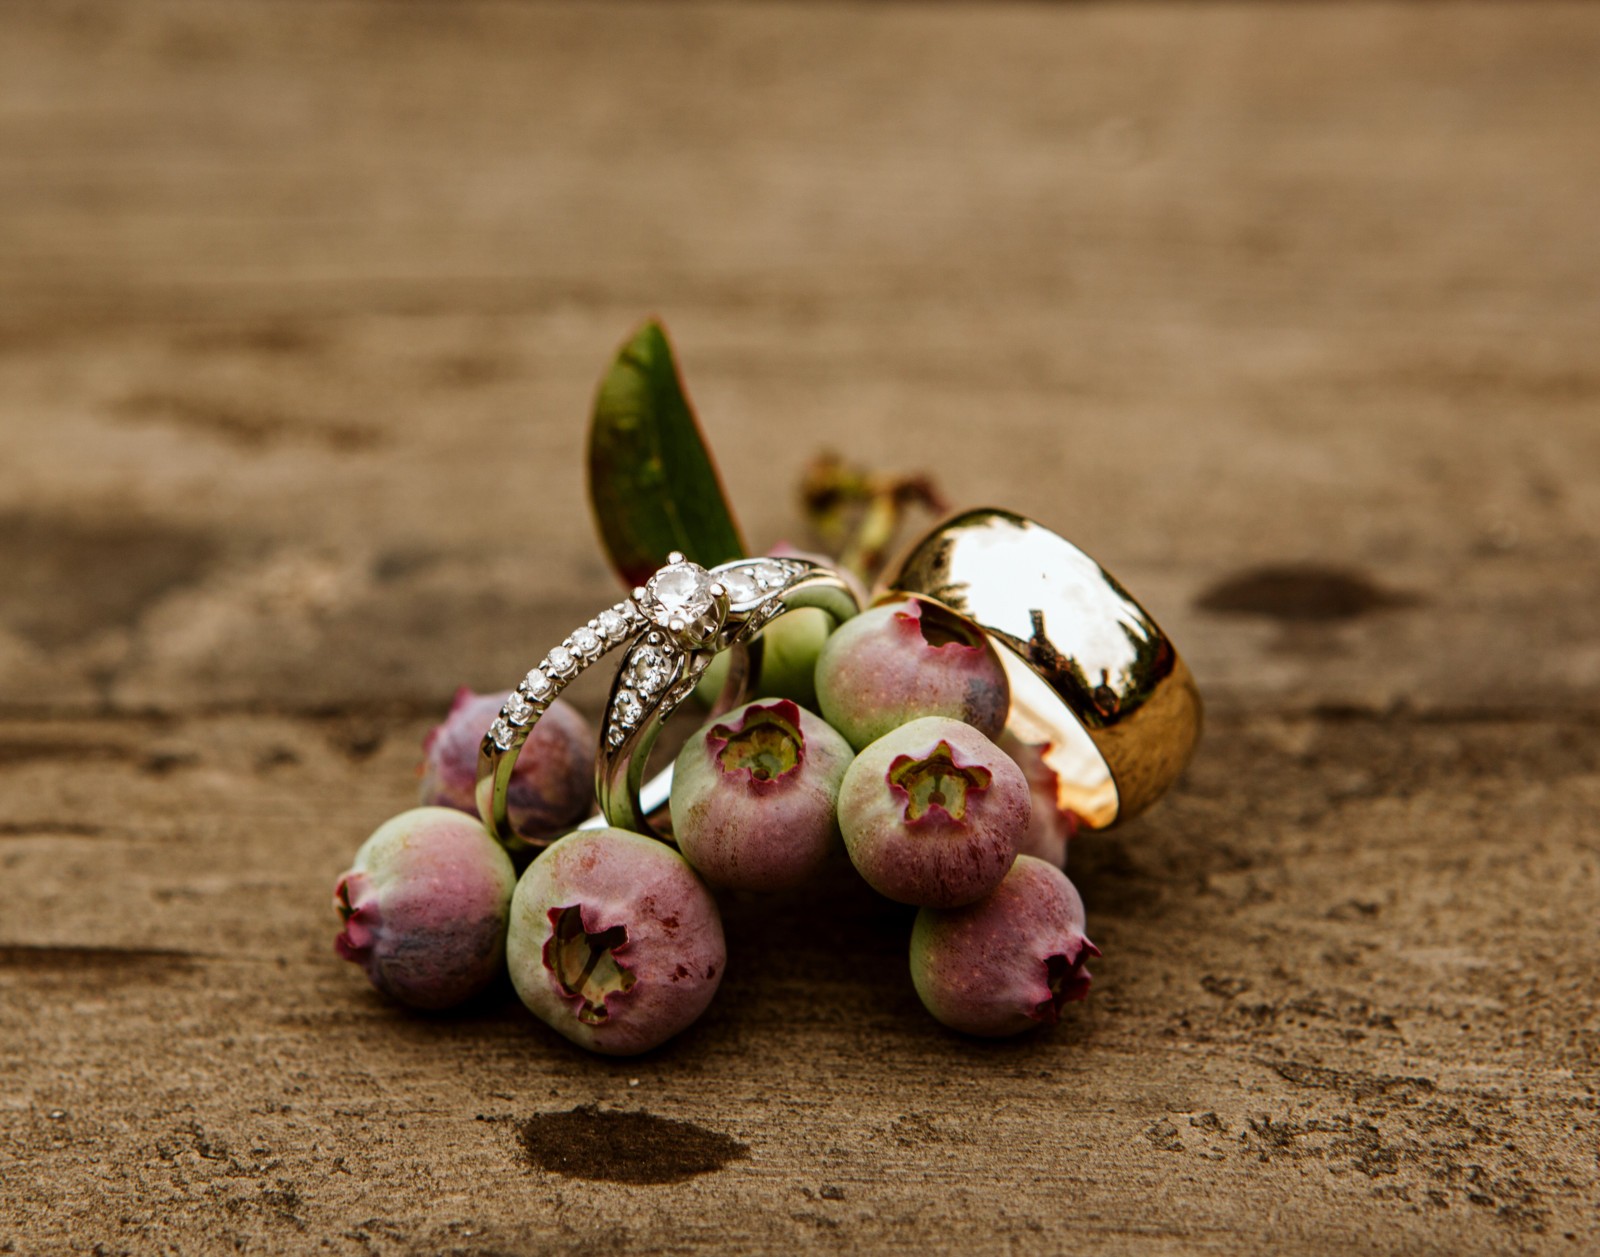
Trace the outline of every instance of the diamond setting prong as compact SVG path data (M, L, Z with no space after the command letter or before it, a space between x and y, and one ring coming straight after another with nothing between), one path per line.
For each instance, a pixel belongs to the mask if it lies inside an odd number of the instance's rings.
M644 616L679 639L684 646L691 648L702 647L711 641L721 626L727 611L725 589L704 567L683 560L680 553L674 551L674 561L661 568L647 583L637 602Z

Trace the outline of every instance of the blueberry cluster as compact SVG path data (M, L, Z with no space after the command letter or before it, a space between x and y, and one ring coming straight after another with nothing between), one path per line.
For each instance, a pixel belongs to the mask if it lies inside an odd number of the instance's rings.
M911 977L924 1006L941 1022L965 1033L1000 1037L1057 1021L1064 1004L1087 995L1087 959L1100 953L1084 934L1084 904L1062 870L1076 819L1057 804L1056 781L1041 751L1002 733L1011 701L1006 672L991 642L972 626L931 603L910 599L870 609L814 644L803 664L804 680L707 722L685 745L676 762L670 806L675 847L615 828L578 830L554 841L516 878L509 858L475 818L472 789L478 741L505 696L459 694L449 718L427 738L421 807L388 821L365 844L335 893L344 924L337 950L363 966L376 987L401 1002L433 1009L466 1000L494 979L503 963L527 1008L569 1039L598 1052L630 1055L656 1046L691 1024L712 1001L727 961L714 891L774 892L805 885L842 849L867 883L886 898L919 907L910 945ZM574 826L588 808L594 742L582 717L558 700L534 729L512 787L514 825L536 839Z

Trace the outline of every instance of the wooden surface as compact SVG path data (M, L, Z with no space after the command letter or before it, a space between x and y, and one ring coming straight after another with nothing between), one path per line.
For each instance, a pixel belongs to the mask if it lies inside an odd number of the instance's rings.
M1600 362L1600 9L1588 5L777 5L9 2L0 29L0 1253L770 1251L1583 1253L1599 1250ZM1076 538L1135 590L1185 649L1211 705L1207 738L1188 778L1146 818L1075 847L1071 865L1104 953L1092 998L1057 1031L994 1046L950 1036L921 1013L903 969L908 921L840 876L807 896L725 904L733 964L714 1008L678 1042L633 1063L581 1056L499 994L456 1017L396 1012L332 955L331 884L364 834L410 800L419 737L458 683L497 686L613 593L585 517L579 472L586 403L611 349L649 312L665 317L752 540L796 537L792 488L805 458L828 445L882 467L934 470L955 499L1021 508Z

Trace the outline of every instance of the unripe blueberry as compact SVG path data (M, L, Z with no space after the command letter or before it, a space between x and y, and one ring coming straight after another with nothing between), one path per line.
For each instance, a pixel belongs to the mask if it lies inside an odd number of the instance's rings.
M948 910L923 909L917 916L911 940L910 961L914 985L926 1009L943 1024L966 1033L992 1037L1014 1034L1041 1024L1055 1024L1065 1003L1085 998L1092 980L1084 963L1101 952L1084 935L1085 914L1080 896L1063 872L1043 860L1020 855L998 888L976 903Z
M818 659L833 630L833 621L826 612L816 608L800 608L787 613L763 629L761 663L756 692L764 697L788 698L809 708L816 709L815 669Z
M940 716L964 722L991 737L1000 735L1010 704L1009 682L994 647L979 629L933 603L913 598L872 608L845 623L828 638L818 661L815 679L820 713L858 750L897 727L921 717Z
M927 716L880 737L857 756L845 774L838 805L839 822L850 858L867 882L888 898L915 905L952 907L977 900L997 886L1011 866L1029 825L1030 793L1021 769L983 734L959 721Z
M788 699L753 702L707 724L686 743L675 764L671 798L673 836L685 858L714 886L756 891L788 889L803 882L823 865L837 842L836 809L840 785L853 756L849 744L822 720Z
M508 789L508 811L513 830L526 839L542 839L576 824L588 814L593 802L594 765L597 741L586 720L569 704L559 699L550 704L524 744ZM451 807L477 817L475 787L480 743L508 695L504 693L476 695L467 686L457 690L447 718L426 735L419 797L422 804Z
M338 880L333 901L345 925L334 942L340 955L362 967L377 990L407 1005L436 1010L460 1003L484 988L502 967L509 905L517 878L508 855L477 820L448 808L424 807L407 811L382 824L359 849L351 869Z
M799 608L788 612L766 626L761 633L760 667L749 691L760 698L787 698L813 711L817 706L814 676L816 662L832 630L832 618L819 608ZM730 651L716 655L702 674L695 690L695 697L707 708L713 707L724 690L732 660Z
M1021 768L1030 787L1032 806L1029 830L1019 846L1019 853L1038 857L1062 869L1067 866L1068 848L1081 823L1078 814L1060 804L1058 790L1058 775L1044 757L1048 744L1042 746L1022 741L1007 730L997 743Z
M603 1054L628 1055L654 1048L691 1024L708 1006L720 982L726 959L720 916L708 890L681 856L661 842L615 828L577 831L553 843L526 869L513 898L507 946L510 974L520 998L541 1020L574 1042Z

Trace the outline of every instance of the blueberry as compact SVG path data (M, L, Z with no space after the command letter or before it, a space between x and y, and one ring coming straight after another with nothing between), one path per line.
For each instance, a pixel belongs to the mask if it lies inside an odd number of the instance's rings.
M1021 768L1030 788L1032 804L1030 827L1019 846L1019 853L1038 857L1060 868L1066 868L1069 844L1083 822L1076 812L1061 805L1058 792L1059 777L1044 757L1048 747L1022 741L1007 731L997 743Z
M815 682L820 713L858 750L897 727L921 717L940 716L964 722L990 737L998 736L1009 712L1010 691L1004 667L988 638L973 625L931 602L910 599L872 608L845 623L827 639L817 663Z
M579 830L553 843L526 869L513 898L507 946L510 974L520 998L541 1020L574 1042L603 1054L628 1055L654 1048L690 1025L709 1006L727 962L720 917L709 891L679 854L658 841L619 829Z
M436 1010L460 1003L487 986L503 964L507 916L516 878L509 856L477 820L448 808L424 807L407 811L382 824L359 849L351 869L337 881L334 905L345 923L335 942L338 954L362 967L377 990L404 1004Z
M587 722L572 706L559 699L550 704L523 746L508 791L509 815L514 831L531 841L546 838L581 821L592 807L596 738ZM506 699L507 693L477 695L464 686L457 691L446 719L426 735L419 797L422 804L451 807L476 817L475 786L480 742Z
M917 916L910 947L910 967L916 989L928 1012L947 1026L969 1034L998 1037L1057 1022L1065 1003L1086 998L1091 981L1085 962L1101 952L1084 935L1085 916L1081 898L1063 872L1047 861L1021 855L997 889L973 904L953 909L923 909Z
M712 886L758 891L786 889L801 884L823 865L838 843L836 808L840 785L853 755L848 742L818 717L786 699L750 703L707 725L689 739L676 762L671 798L673 836L685 857Z
M931 716L910 722L873 742L857 756L845 774L839 797L838 819L850 858L869 884L891 899L918 905L952 907L973 901L992 891L1008 871L1027 832L1031 808L1028 784L1017 764L979 731L959 721Z

